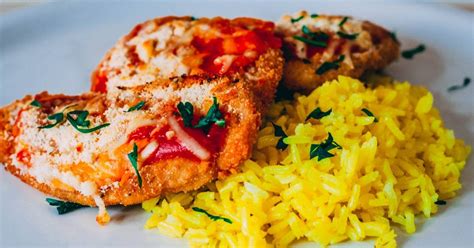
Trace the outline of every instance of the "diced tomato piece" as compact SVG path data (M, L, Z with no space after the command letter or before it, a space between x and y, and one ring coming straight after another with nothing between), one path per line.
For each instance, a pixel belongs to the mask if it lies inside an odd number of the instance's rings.
M31 155L27 149L23 149L18 152L16 156L17 156L18 161L29 167L31 166Z

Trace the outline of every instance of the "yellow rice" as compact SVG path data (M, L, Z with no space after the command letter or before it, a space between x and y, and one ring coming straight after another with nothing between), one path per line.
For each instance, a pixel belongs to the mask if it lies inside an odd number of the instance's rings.
M435 202L452 198L461 187L459 178L471 148L455 137L452 130L444 128L439 112L433 106L433 95L424 88L411 85L407 82L382 83L373 88L367 88L357 80L340 76L337 81L327 82L307 96L296 96L294 101L277 102L270 109L267 122L260 131L253 157L242 165L242 171L225 179L208 184L205 189L195 192L172 194L165 197L144 202L142 207L152 214L145 226L146 230L156 228L164 235L187 238L191 247L259 247L274 246L285 247L299 239L317 242L323 246L350 240L362 240L375 238L375 247L396 247L396 235L390 224L398 225L408 233L416 232L415 217L420 214L429 217L439 209ZM330 150L336 156L321 160L309 158L310 145L323 142L328 136L329 132L343 149ZM289 136L285 140L289 147L283 151L275 149L277 141L271 121L282 127ZM332 113L320 120L305 121L308 114L319 106L324 112L332 108ZM213 221L204 214L193 211L192 207L202 208L211 214L229 218L232 224L219 220ZM375 117L370 117L360 110L369 109Z

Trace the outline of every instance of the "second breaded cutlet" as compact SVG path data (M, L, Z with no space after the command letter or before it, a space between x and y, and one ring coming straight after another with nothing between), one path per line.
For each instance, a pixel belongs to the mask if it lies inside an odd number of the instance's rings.
M368 21L357 20L348 16L337 16L310 14L304 10L293 15L285 15L277 22L276 32L283 40L283 48L286 60L283 75L283 85L289 89L308 93L326 81L336 79L338 75L343 75L358 78L367 70L377 70L382 69L399 57L399 44L394 35L385 29Z

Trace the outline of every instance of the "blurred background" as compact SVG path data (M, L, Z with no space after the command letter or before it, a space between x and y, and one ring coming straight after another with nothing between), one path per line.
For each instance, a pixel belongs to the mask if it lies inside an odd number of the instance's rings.
M14 10L29 7L40 4L56 2L75 1L80 1L78 0L0 0L0 15ZM428 2L437 3L443 3L467 10L474 12L474 0L442 0L444 1L436 0L380 0L376 2L382 1L391 2L417 2L430 3ZM121 2L125 3L133 0L120 0L122 1L108 0L111 2ZM142 2L151 1L155 2L159 0L145 0ZM225 1L227 0L220 0ZM87 0L85 1L91 1Z

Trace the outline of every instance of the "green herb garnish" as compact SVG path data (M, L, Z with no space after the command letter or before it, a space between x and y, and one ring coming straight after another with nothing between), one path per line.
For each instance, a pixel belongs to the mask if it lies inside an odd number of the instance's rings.
M315 13L314 13L310 15L312 19L313 18L317 18L319 15Z
M330 38L329 35L321 31L316 32L312 32L306 25L303 25L302 30L303 33L309 36L314 40L320 42L328 42L326 41Z
M300 36L295 35L295 36L292 37L295 39L301 41L310 45L316 46L319 47L327 47L327 43L323 41L319 41L310 39Z
M306 118L305 121L309 120L311 118L320 120L318 119L320 119L328 115L332 112L332 109L329 109L329 110L325 112L323 111L318 107L312 111Z
M291 18L291 23L295 23L299 21L305 17L303 15L297 18Z
M184 126L188 127L192 127L192 122L194 115L193 105L189 102L184 102L186 103L181 102L179 104L178 102L177 108L183 120Z
M215 221L220 220L222 220L230 224L232 224L232 221L228 218L223 217L210 214L205 210L197 207L192 207L192 210L196 212L203 213L208 216L211 220Z
M359 33L350 34L340 31L338 31L337 34L342 38L350 40L355 40L359 34Z
M139 172L138 167L137 161L138 155L138 148L136 144L134 142L133 147L133 151L129 153L128 154L127 156L131 163L133 168L134 168L136 174L138 179L138 183L140 188L142 187L142 179Z
M33 100L30 104L31 106L35 106L36 107L41 108L42 106L40 102L36 100Z
M389 33L389 34L392 39L393 40L397 43L399 44L400 43L397 37L395 32L393 31Z
M374 122L378 122L378 120L371 111L366 108L363 108L362 110L366 115L370 117L374 117Z
M274 134L276 137L280 137L280 138L277 143L276 148L281 150L285 150L288 146L289 145L283 142L284 138L288 137L286 133L283 131L282 127L281 127L277 125L272 122L274 129Z
M213 97L213 104L208 111L205 117L201 118L198 123L193 127L196 128L202 128L206 134L209 130L212 124L214 123L220 127L224 127L225 125L225 120L223 119L223 115L220 111L219 109L219 105L216 97Z
M462 89L466 87L471 83L471 79L469 77L465 77L462 85L454 85L448 88L448 92L450 92Z
M319 162L323 159L328 158L335 156L335 155L330 153L329 151L335 148L340 149L342 149L342 147L334 141L333 137L332 137L331 133L328 133L328 137L325 141L320 144L311 144L310 149L310 159L317 157Z
M302 59L302 62L305 64L311 64L311 61L305 58L306 59Z
M55 120L55 122L44 126L40 126L39 128L42 129L48 129L53 127L63 122L64 119L64 115L61 111L60 113L56 113L51 115L46 118L49 120Z
M412 49L406 50L401 53L402 57L404 57L406 59L412 59L415 55L424 51L425 51L426 48L425 45L421 44L416 47Z
M126 112L130 112L134 111L139 110L145 105L145 101L140 101L140 102L133 106L129 108Z
M60 215L68 213L80 208L86 207L88 206L86 206L71 202L67 202L50 198L46 198L46 201L50 204L48 205L56 207L58 214Z
M345 16L338 25L340 27L341 27L346 23L349 18L348 16Z
M199 19L199 18L192 16L191 17L191 21L194 21Z
M316 71L317 74L320 75L321 75L326 72L330 70L337 69L340 67L340 62L344 61L345 57L344 55L340 55L338 59L334 61L330 62L324 62Z
M88 128L90 125L90 121L86 119L88 117L89 113L88 111L84 110L75 110L75 111L68 112L66 117L67 119L74 128L78 131L82 133L89 133L93 132L110 125L110 123L101 124L101 125L92 128ZM76 116L76 118L73 117Z
M444 200L439 199L434 203L437 205L445 205L448 203Z

